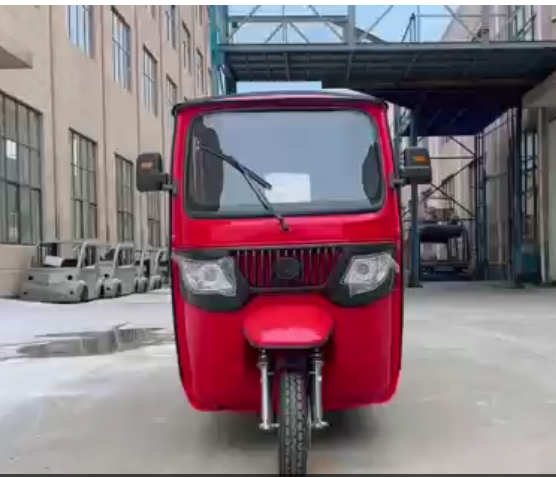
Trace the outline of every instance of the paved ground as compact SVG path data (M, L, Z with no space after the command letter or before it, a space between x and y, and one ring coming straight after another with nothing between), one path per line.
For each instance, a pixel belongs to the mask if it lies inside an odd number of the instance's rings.
M333 429L317 438L312 455L312 474L403 473L556 473L556 290L510 290L482 285L429 285L424 290L411 291L408 297L404 377L399 396L391 406L332 417ZM164 293L72 307L49 307L0 301L0 361L0 406L0 468L3 473L153 473L256 474L275 471L275 439L258 433L254 418L204 415L193 412L184 401L178 380L172 343L107 356L18 360L9 359L17 346L43 334L98 330L127 322L137 326L171 326L168 298Z

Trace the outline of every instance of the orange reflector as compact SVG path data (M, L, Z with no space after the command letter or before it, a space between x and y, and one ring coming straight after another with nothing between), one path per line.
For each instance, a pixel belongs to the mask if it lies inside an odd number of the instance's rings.
M420 155L416 156L415 157L415 162L420 163L428 163L426 156Z

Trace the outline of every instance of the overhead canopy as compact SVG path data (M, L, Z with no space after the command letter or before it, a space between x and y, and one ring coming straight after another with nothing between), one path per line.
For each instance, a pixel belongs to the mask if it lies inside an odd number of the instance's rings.
M556 42L497 42L485 43L480 42L438 43L399 43L365 44L355 46L314 44L298 45L275 45L245 44L221 45L229 75L236 81L279 82L290 81L321 81L326 88L349 88L368 93L417 112L417 131L419 136L456 136L477 134L508 109L519 105L524 94L542 82L556 70Z

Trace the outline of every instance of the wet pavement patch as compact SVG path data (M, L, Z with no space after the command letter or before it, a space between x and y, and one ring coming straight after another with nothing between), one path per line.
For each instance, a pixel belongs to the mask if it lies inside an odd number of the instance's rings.
M174 340L173 334L167 330L160 328L130 328L116 327L106 331L74 333L52 334L37 336L37 341L13 347L10 353L1 353L0 361L19 359L38 359L68 357L80 357L106 355L170 343Z

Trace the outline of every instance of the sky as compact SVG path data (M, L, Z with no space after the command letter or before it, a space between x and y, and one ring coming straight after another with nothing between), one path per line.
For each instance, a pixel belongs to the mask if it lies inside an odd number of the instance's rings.
M451 19L449 12L442 5L396 5L380 22L371 32L387 41L395 42L401 40L409 24L410 16L419 11L424 15L431 14L444 16L440 18L422 18L420 22L421 36L420 41L435 41L439 40ZM272 89L320 89L320 83L238 83L238 92L265 91ZM384 5L357 5L356 10L356 23L359 28L367 31L390 6ZM257 26L252 25L240 29L234 38L236 42L263 43L273 31L276 25L267 25ZM282 5L266 5L260 7L256 15L314 15L309 6ZM313 42L333 42L338 41L333 32L325 25L298 25L305 36ZM285 33L281 30L269 43L283 43L285 34L289 43L305 43L304 39L290 26ZM347 6L331 5L314 5L319 14L340 15L345 15L347 11ZM256 5L237 5L228 7L231 15L247 16ZM451 5L454 10L458 5Z

